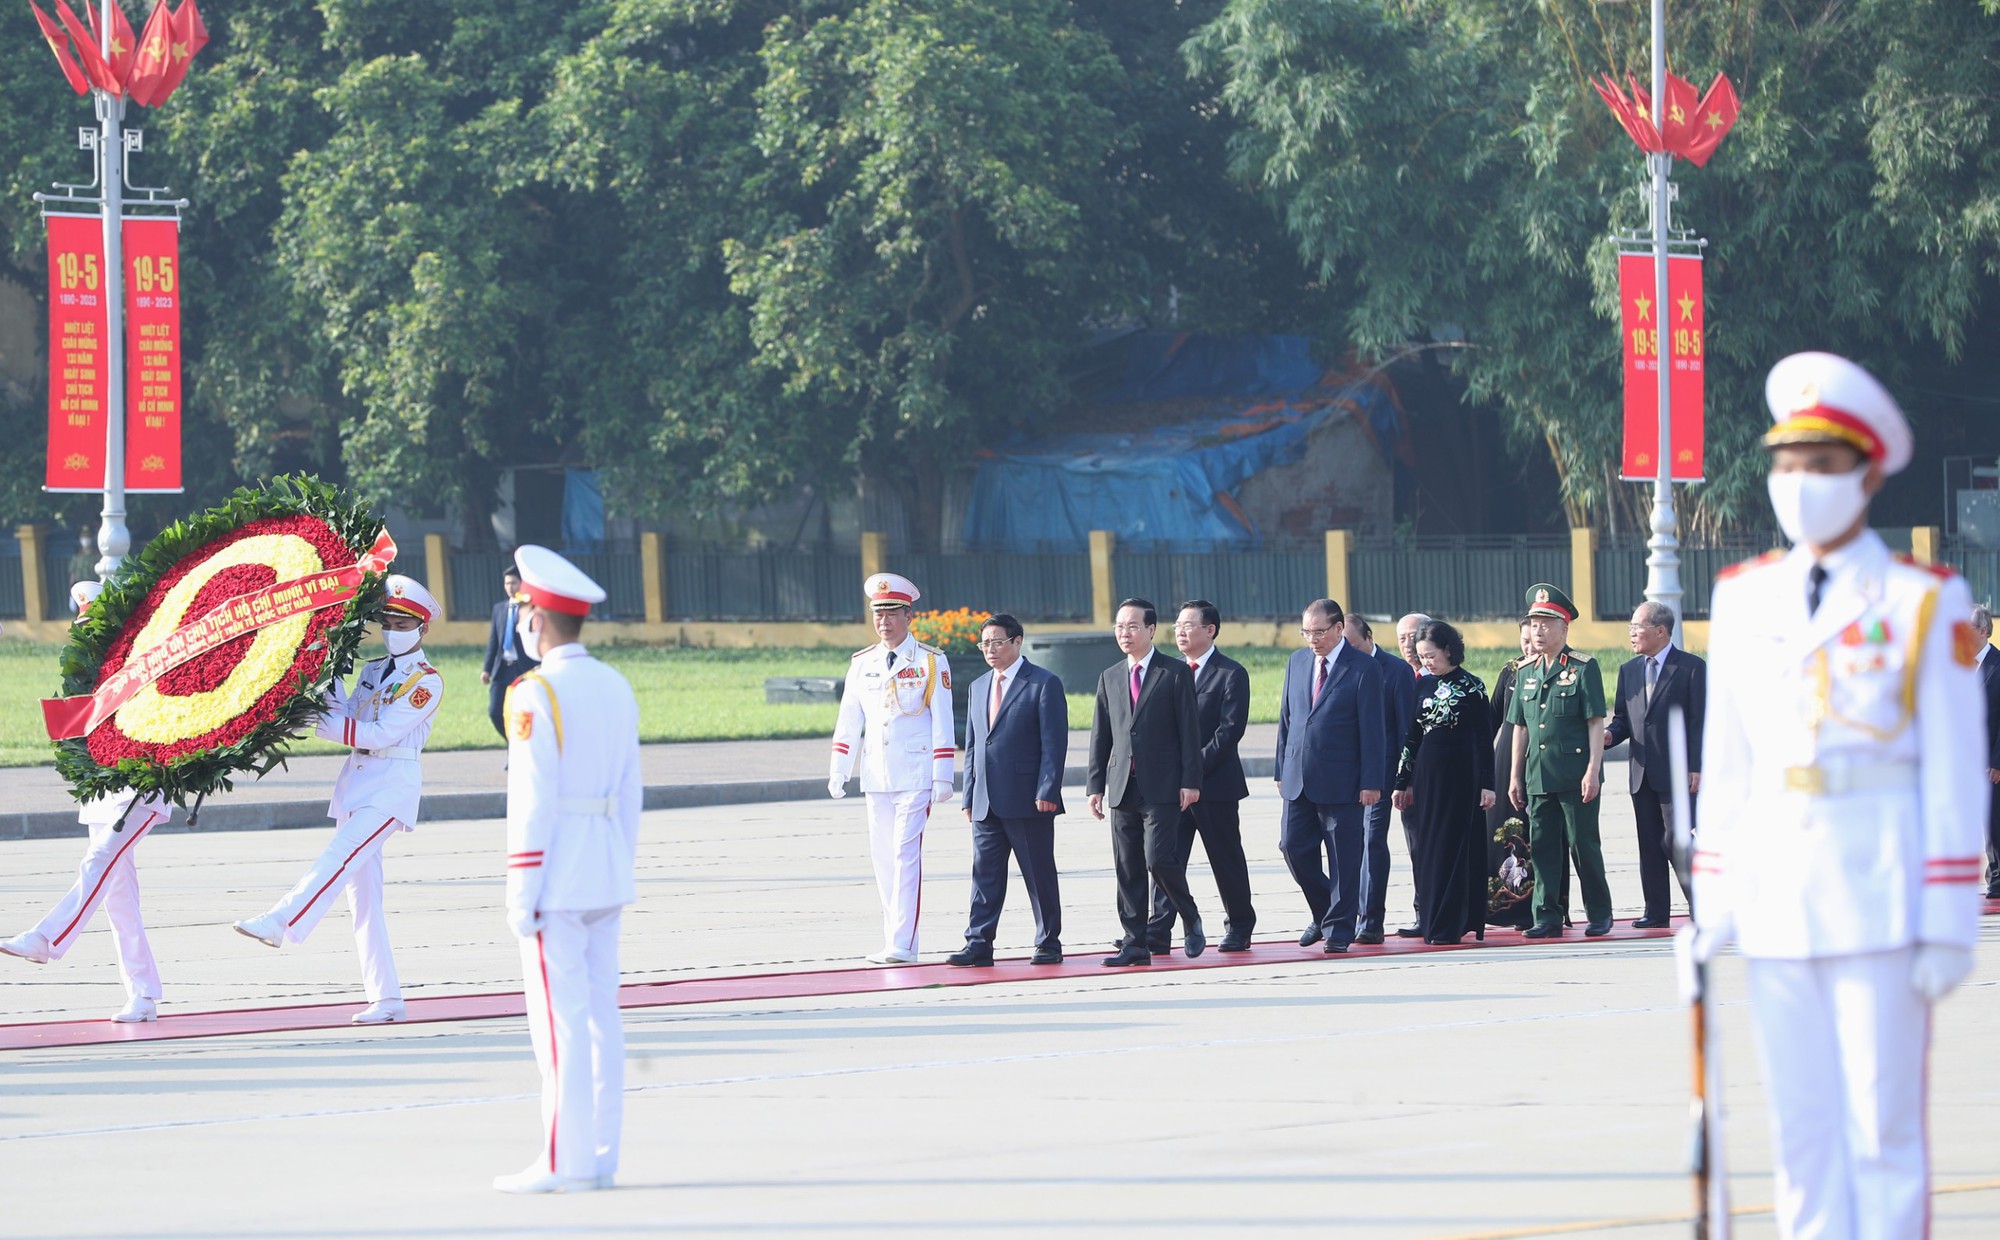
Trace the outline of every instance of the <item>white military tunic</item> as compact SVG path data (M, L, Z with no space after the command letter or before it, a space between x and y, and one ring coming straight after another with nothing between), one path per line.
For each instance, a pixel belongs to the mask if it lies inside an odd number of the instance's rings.
M1911 987L1911 961L1922 943L1968 948L1975 944L1986 802L1983 704L1966 638L1972 599L1962 578L1892 557L1876 533L1868 531L1827 557L1819 607L1808 616L1810 552L1775 554L1725 574L1713 591L1700 834L1694 858L1694 912L1704 932L1733 936L1750 963L1751 994L1773 1106L1780 1228L1787 1236L1904 1237L1924 1234L1929 1200L1923 1089L1929 1007Z
M141 798L132 790L82 804L78 820L90 829L89 843L75 883L34 929L48 942L50 960L61 959L75 943L101 904L113 931L116 957L128 998L160 999L162 991L156 963L145 931L133 855L140 841L158 826L170 820L174 808L155 794Z
M850 660L832 745L830 778L844 782L858 769L870 820L871 852L884 914L885 951L912 957L918 953L923 831L930 813L933 782L952 783L955 752L949 661L941 652L908 636L892 651L879 644L856 653Z
M401 656L384 656L364 664L351 693L337 680L328 693L328 710L316 727L315 736L352 747L335 784L328 812L337 824L333 837L309 871L271 911L284 921L289 941L304 942L343 886L347 891L367 995L371 1003L401 998L382 906L381 849L393 832L412 830L418 814L422 785L420 757L443 697L443 678L426 662L420 647Z
M539 913L540 930L521 939L529 1029L543 1083L543 1163L550 1174L573 1180L608 1180L618 1170L625 1051L618 1002L618 940L622 907L636 900L635 859L643 794L636 699L622 675L590 656L581 644L569 643L545 652L539 669L525 674L509 689L505 711L509 740L507 839L507 909L510 923L519 927Z

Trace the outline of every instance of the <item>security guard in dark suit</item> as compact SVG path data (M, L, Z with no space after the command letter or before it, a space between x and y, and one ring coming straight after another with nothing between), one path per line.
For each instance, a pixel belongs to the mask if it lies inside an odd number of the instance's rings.
M1985 711L1987 746L1987 779L1989 791L1988 834L1986 865L1985 895L1987 899L2000 899L2000 652L1991 645L1993 619L1991 610L1982 605L1973 609L1970 623L1979 642L1977 669L1980 675Z
M1610 932L1612 905L1603 861L1599 831L1602 761L1607 711L1600 669L1592 659L1567 647L1568 628L1578 611L1565 593L1548 583L1539 583L1528 590L1526 620L1535 643L1535 658L1520 667L1507 721L1516 725L1510 785L1510 801L1528 815L1535 882L1535 925L1523 933L1532 939L1563 935L1563 899L1568 855L1574 855L1588 920L1586 935L1596 937Z

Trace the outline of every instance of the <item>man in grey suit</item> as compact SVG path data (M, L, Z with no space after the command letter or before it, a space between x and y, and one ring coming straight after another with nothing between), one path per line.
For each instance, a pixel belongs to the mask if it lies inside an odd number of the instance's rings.
M1284 802L1280 849L1313 914L1313 925L1300 937L1301 946L1324 939L1326 953L1345 953L1356 935L1364 844L1363 811L1384 798L1386 727L1382 666L1345 642L1340 603L1322 598L1305 607L1300 632L1307 645L1288 660L1281 697L1275 774ZM1322 848L1327 856L1327 871L1319 869Z
M1343 633L1346 643L1375 660L1383 673L1386 744L1385 790L1395 788L1396 770L1416 708L1418 680L1403 659L1375 642L1370 624L1355 613L1345 615ZM1355 941L1364 944L1380 944L1385 940L1386 894L1390 873L1389 836L1391 803L1386 796L1364 810L1364 866L1361 877L1361 907ZM1405 813L1403 817L1406 845L1413 877L1416 870L1418 842ZM1419 937L1421 932L1410 926L1397 931L1401 937Z
M1064 812L1061 795L1068 736L1066 699L1060 678L1021 657L1023 628L1013 616L996 612L982 626L979 646L991 670L972 684L968 694L963 786L965 811L973 831L972 901L965 948L947 959L954 966L980 967L993 965L993 942L1006 896L1008 855L1011 851L1020 869L1036 923L1035 951L1030 964L1062 964L1062 919L1054 850L1054 817Z
M1179 658L1161 656L1154 646L1158 612L1146 599L1127 599L1117 608L1113 635L1126 657L1100 675L1094 708L1087 790L1092 814L1102 820L1109 804L1123 946L1103 964L1114 967L1150 965L1146 936L1149 913L1148 878L1157 883L1184 922L1184 950L1189 957L1200 956L1207 942L1186 878L1178 847L1179 816L1201 798L1200 738L1193 678Z
M1672 644L1674 613L1662 604L1646 601L1634 611L1627 633L1635 657L1620 665L1611 717L1605 734L1605 749L1628 739L1629 787L1635 814L1644 915L1631 924L1640 929L1670 925L1671 896L1666 874L1672 869L1686 898L1689 877L1682 872L1673 846L1673 787L1669 756L1668 728L1672 709L1678 705L1685 714L1691 822L1700 785L1706 696L1706 662Z

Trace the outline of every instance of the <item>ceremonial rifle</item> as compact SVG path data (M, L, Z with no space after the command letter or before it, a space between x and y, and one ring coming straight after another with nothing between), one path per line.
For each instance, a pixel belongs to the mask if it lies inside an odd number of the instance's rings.
M1695 1193L1694 1234L1696 1240L1730 1240L1730 1218L1722 1143L1722 1109L1719 1060L1710 1063L1709 963L1690 941L1687 950L1691 985L1687 985L1692 1022L1692 1089L1690 1105L1690 1168ZM1692 878L1693 822L1685 712L1676 705L1669 710L1668 747L1672 803L1673 850L1681 873Z

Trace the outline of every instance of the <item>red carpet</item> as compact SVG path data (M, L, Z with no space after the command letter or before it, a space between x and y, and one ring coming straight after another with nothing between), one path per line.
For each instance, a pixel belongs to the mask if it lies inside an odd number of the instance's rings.
M1459 945L1433 945L1393 937L1380 946L1355 946L1346 955L1328 955L1317 945L1304 949L1291 940L1256 943L1250 951L1224 955L1211 948L1196 960L1179 955L1157 956L1150 967L1109 969L1099 963L1109 948L1071 953L1063 965L1031 966L1024 958L1004 959L991 968L957 968L942 963L743 975L628 984L620 988L622 1008L668 1007L688 1004L806 998L1051 979L1126 977L1153 973L1289 963L1335 968L1356 961L1427 953L1655 939L1670 936L1670 929L1636 930L1620 923L1604 939L1586 939L1579 925L1559 940L1526 940L1518 931L1490 929L1485 943L1470 939ZM120 1026L104 1018L0 1025L0 1051L345 1028L361 1003L336 1003L167 1015L152 1023ZM519 991L408 999L406 1024L475 1020L523 1015L523 1000Z

